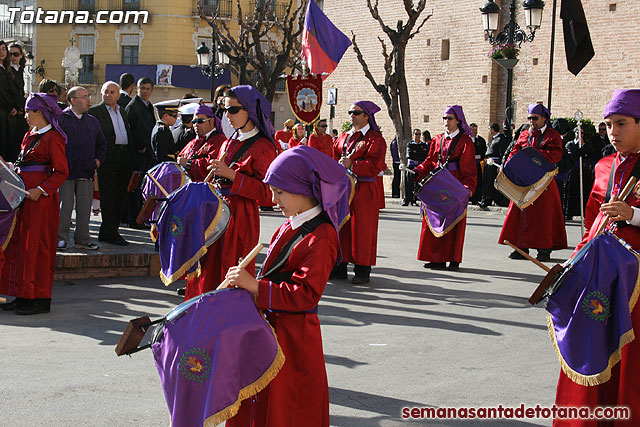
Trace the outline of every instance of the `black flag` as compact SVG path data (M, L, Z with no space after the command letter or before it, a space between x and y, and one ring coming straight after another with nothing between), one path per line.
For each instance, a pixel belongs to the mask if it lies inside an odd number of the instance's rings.
M583 8L580 0L562 0L561 7L561 18L563 22L564 41L568 68L575 76L584 68L595 54Z

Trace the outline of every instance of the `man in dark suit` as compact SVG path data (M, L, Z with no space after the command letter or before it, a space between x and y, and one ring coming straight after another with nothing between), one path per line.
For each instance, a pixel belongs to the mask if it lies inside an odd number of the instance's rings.
M102 85L101 93L103 102L89 109L89 114L97 118L107 142L107 146L105 162L98 169L98 180L102 217L102 222L99 233L99 241L120 245L128 245L128 243L118 232L120 221L121 213L125 206L127 198L127 186L132 170L131 162L133 151L133 147L128 116L125 110L118 105L119 91L119 85L111 80Z
M138 80L137 87L137 94L129 103L125 109L128 115L131 128L132 137L132 141L134 148L134 170L145 172L153 165L153 155L151 145L151 135L156 123L154 108L149 99L153 91L154 84L152 80L146 76ZM128 209L128 214L125 220L129 223L129 228L142 228L135 221L137 215L142 206L142 196L140 190L130 192L129 198Z
M128 73L123 73L120 77L120 96L118 100L118 105L122 108L126 108L129 103L132 99L131 95L134 91L136 87L135 84L135 78L132 74Z

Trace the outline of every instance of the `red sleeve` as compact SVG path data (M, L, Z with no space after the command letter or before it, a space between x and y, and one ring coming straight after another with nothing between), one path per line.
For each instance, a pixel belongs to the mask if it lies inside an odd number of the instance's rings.
M295 246L283 271L293 271L291 282L274 283L265 279L259 281L259 287L257 305L259 309L269 309L284 310L294 312L308 311L316 307L321 297L332 269L335 263L338 251L338 238L334 228L329 224L322 224Z
M190 176L196 181L203 181L209 173L208 167L209 165L209 161L217 158L221 148L226 139L223 133L217 133L211 136L198 152L197 155L202 157L192 160L191 167L189 171Z
M248 199L256 200L259 205L271 205L272 194L267 184L262 181L266 174L267 169L276 156L276 150L274 144L266 138L261 138L254 143L245 155L244 160L236 162L234 169L237 173L236 177L231 188L231 193Z
M419 165L413 169L416 174L415 180L418 181L426 177L428 173L435 169L438 163L438 152L441 142L443 136L441 133L440 135L436 135L430 143L429 152L426 159Z
M471 138L465 135L461 138L459 147L456 147L456 151L460 150L459 158L460 178L460 182L471 192L475 191L477 183L477 169L475 159L475 147Z
M313 134L312 133L309 137L307 145L316 149L322 151L322 140L317 135Z
M562 139L560 135L553 129L549 129L543 143L541 148L537 149L545 158L555 165L562 159L563 152Z
M377 177L380 172L386 169L385 161L386 151L386 142L380 133L373 131L373 135L369 136L371 130L364 139L370 139L367 142L368 147L363 157L359 153L354 155L354 157L358 157L358 160L354 160L351 169L355 175L367 177Z
M46 154L53 170L52 174L40 184L46 193L50 195L56 192L66 179L69 173L67 160L65 150L65 143L64 139L60 133L56 131L47 132Z

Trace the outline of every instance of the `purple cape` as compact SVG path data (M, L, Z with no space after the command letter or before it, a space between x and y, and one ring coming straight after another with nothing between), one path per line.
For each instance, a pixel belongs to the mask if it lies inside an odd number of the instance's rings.
M630 314L636 303L640 290L639 271L640 267L639 254L633 250L623 241L611 234L601 234L593 239L568 261L570 267L562 279L561 286L555 294L550 297L546 308L549 313L548 320L549 333L564 371L570 379L581 385L590 386L604 383L610 379L613 366L619 362L622 348L635 338Z
M358 101L353 104L356 105L362 109L368 116L368 122L371 128L379 132L380 132L380 129L376 122L374 117L375 113L380 112L380 107L374 103L370 101Z
M271 110L271 103L255 88L249 85L239 85L231 89L238 99L242 106L246 108L250 119L258 129L262 131L266 138L268 139L276 146L274 139L275 130L270 120Z
M290 149L277 156L269 167L263 180L266 184L271 185L290 193L299 194L315 198L321 205L337 231L349 213L349 203L352 185L349 177L344 167L328 156L311 147L301 145Z
M471 131L467 123L462 107L459 105L451 105L453 106L448 106L444 113L445 114L454 114L457 119L458 119L459 123L459 127L461 131L469 136L473 136L472 135Z
M285 357L276 339L274 331L258 311L251 295L243 289L226 289L206 293L181 304L165 316L166 321L162 327L162 335L152 345L152 351L170 413L172 427L215 426L234 416L238 411L241 401L255 395L267 386L278 373L285 361Z
M612 97L605 109L603 116L605 119L611 115L616 114L628 116L636 118L640 118L640 89L618 89L613 92Z
M41 112L45 118L64 138L66 145L67 139L66 134L58 124L58 118L62 115L62 111L57 104L57 97L53 95L49 95L45 93L30 93L25 104L25 111L30 111L37 110Z

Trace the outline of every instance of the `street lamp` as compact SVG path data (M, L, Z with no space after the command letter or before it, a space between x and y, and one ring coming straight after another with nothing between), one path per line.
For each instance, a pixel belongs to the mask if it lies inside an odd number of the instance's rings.
M27 52L25 59L26 59L26 68L29 73L33 74L37 74L41 76L41 78L45 78L45 67L44 69L45 60L43 59L38 66L34 67L34 57L31 52Z
M541 25L544 1L540 0L524 0L523 5L525 16L526 26L529 30L529 34L518 25L516 21L516 4L515 0L511 0L510 9L510 18L503 30L496 34L498 27L498 19L500 12L500 7L492 0L488 0L480 9L482 17L483 28L491 45L497 45L510 44L519 48L523 42L532 42L535 36L535 32ZM503 61L499 64L507 70L507 83L506 116L505 120L511 130L512 112L512 97L513 75L513 67L517 64L517 59L509 61Z
M229 62L229 58L226 53L227 49L225 45L220 45L216 51L215 39L212 36L212 42L213 52L206 46L205 42L201 42L201 46L196 49L197 63L200 68L203 75L211 78L211 100L214 101L213 99L215 88L215 79L224 73L225 67Z

